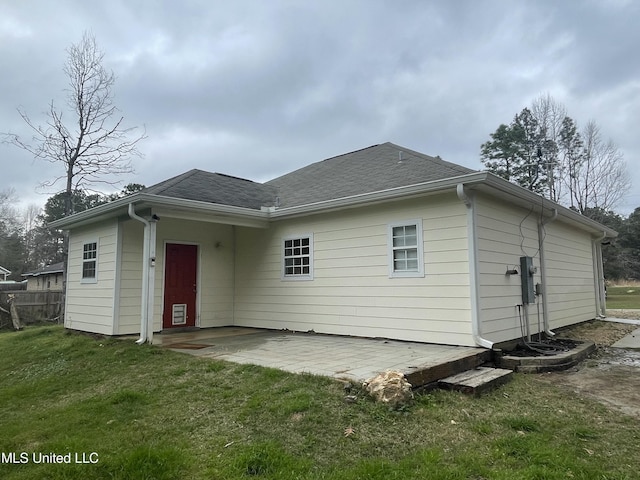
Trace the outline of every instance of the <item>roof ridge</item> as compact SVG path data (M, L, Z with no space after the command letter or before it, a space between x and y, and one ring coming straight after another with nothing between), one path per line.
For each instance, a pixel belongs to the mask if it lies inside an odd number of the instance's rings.
M219 172L213 172L213 174L221 176L228 178L244 181L256 184L262 184L259 182L257 182L253 180L228 174L221 173ZM210 172L205 172L208 173L212 173Z
M37 276L41 274L54 273L58 273L63 271L64 266L64 262L58 262L49 264L39 268L25 272L20 276Z
M275 181L299 172L313 166L321 165L321 164L330 160L334 160L345 156L354 154L362 151L380 146L380 144L376 144L349 152L337 155L313 162L309 164L300 167L296 169L282 174L263 183L263 185L272 186Z
M329 157L327 158L313 163L318 163L338 158L344 156L349 155L366 150L372 148L380 146L380 144L375 144L370 146L359 149L349 152L333 156L334 157Z
M150 186L144 189L143 192L147 192L153 189L160 189L154 194L158 194L188 178L200 172L205 172L195 168L188 171L165 180L158 183ZM204 173L210 173L209 171Z
M419 157L428 158L429 160L438 162L450 168L467 173L470 171L477 171L442 159L439 155L435 156L428 155L390 142L385 142L389 145L399 149L404 152L410 153Z

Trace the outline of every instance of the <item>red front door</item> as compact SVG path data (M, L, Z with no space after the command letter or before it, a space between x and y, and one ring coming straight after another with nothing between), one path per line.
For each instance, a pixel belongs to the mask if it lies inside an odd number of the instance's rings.
M195 326L196 315L197 269L197 246L182 244L166 244L165 270L163 324L163 328L190 327Z

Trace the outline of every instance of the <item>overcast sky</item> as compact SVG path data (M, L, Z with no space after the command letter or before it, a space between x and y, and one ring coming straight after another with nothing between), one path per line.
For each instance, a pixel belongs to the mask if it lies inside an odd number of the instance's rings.
M0 131L30 136L15 108L23 108L37 124L47 121L43 113L52 100L63 106L67 79L62 70L70 44L79 42L85 29L92 32L105 56L104 64L116 73L115 102L129 126L145 126L148 138L139 146L145 157L134 161L135 173L121 180L149 185L194 168L264 181L322 159L387 141L475 169L481 169L479 147L501 123L509 123L515 114L544 92L553 96L581 126L592 118L621 149L633 178L633 189L618 210L626 215L640 204L640 3L631 0L557 1L374 1L326 0L322 1L114 0L0 0ZM62 166L49 164L11 146L0 145L1 190L13 186L24 204L43 204L54 190L43 190L37 185L64 173Z

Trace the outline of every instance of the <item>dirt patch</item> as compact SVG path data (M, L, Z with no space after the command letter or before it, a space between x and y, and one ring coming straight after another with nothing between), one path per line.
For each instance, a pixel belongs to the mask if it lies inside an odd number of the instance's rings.
M593 320L573 326L563 328L555 331L557 336L563 338L568 338L576 340L587 340L592 341L599 346L610 346L630 333L634 330L640 328L640 326L636 325L603 321L599 320ZM636 316L640 317L637 313Z
M556 333L560 336L578 340L589 340L595 342L598 347L597 351L589 358L577 366L566 371L541 374L540 378L551 383L568 388L577 393L596 400L616 410L640 418L640 351L614 348L610 346L640 326L601 321L590 321L582 324L558 330ZM620 318L640 319L640 312L634 312L625 317L615 315Z

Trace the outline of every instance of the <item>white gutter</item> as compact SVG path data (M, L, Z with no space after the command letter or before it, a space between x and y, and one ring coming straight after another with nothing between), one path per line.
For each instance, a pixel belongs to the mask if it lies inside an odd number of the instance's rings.
M332 210L356 207L362 205L396 199L401 199L433 193L448 189L454 189L462 180L466 185L480 183L486 180L488 172L478 172L444 179L419 183L411 185L392 188L312 203L287 207L272 207L267 211L271 220L282 217L291 217L313 213L319 213Z
M527 204L540 202L540 196L532 192L488 172L475 172L445 179L418 183L413 185L404 186L290 207L265 207L261 210L158 195L141 192L49 223L50 228L69 229L119 215L129 204L134 203L141 207L168 207L195 211L205 214L209 214L248 219L263 223L266 227L270 220L355 207L366 204L429 194L449 189L454 189L461 183L468 187L488 189L504 193ZM616 232L596 222L565 207L554 204L560 218L576 223L593 232L606 231L609 237L616 237Z
M241 217L259 221L268 222L269 212L249 208L230 205L217 204L201 201L143 193L135 193L135 194L56 220L47 224L53 228L67 229L98 221L102 219L121 215L128 206L134 203L140 207L146 207L150 206L187 209L193 211L231 217Z
M456 185L456 192L459 199L464 203L467 208L467 228L469 259L470 291L472 326L472 332L474 340L478 346L490 349L494 346L492 342L482 337L480 313L479 274L477 249L476 234L476 216L474 200L474 196L468 196L464 189L464 184L460 183Z
M539 205L542 199L540 195L510 182L495 175L488 173L486 178L482 183L489 187L508 194L526 202L529 206L532 204ZM547 201L547 203L552 203L554 208L558 211L558 215L562 220L572 222L578 224L591 230L592 233L605 231L609 237L617 237L617 232L581 214L561 205Z
M136 214L134 208L133 203L128 203L128 211L129 217L144 224L143 247L142 287L141 302L141 311L140 338L135 342L140 345L143 344L148 340L148 310L149 304L148 300L149 296L149 261L150 257L149 252L150 223L145 219Z
M540 259L540 270L542 295L543 317L543 327L546 334L550 336L555 336L555 333L550 329L548 311L547 289L546 288L547 284L546 271L546 263L544 251L544 227L548 224L556 220L558 213L557 208L552 208L552 216L544 220L538 221L538 239Z

